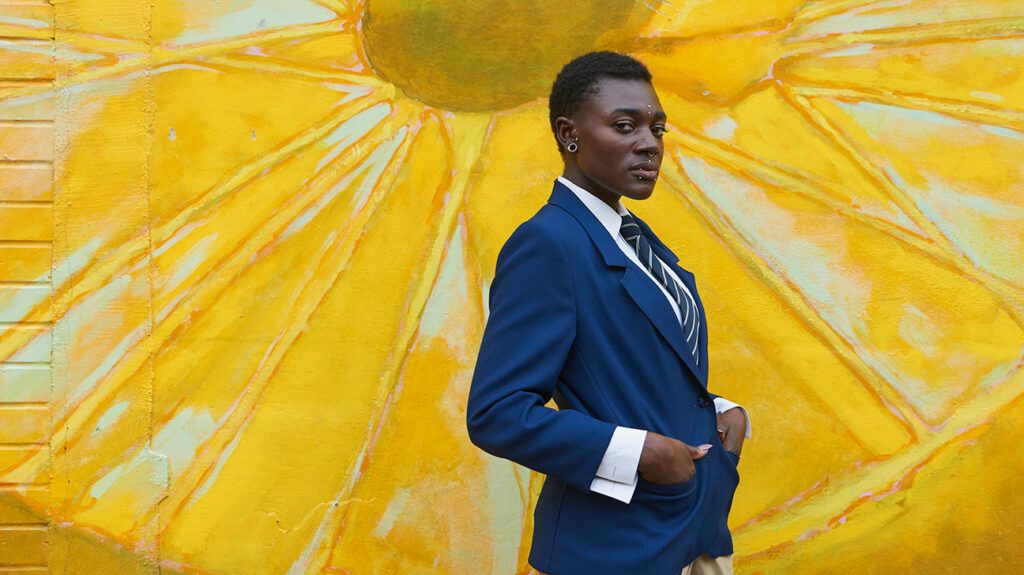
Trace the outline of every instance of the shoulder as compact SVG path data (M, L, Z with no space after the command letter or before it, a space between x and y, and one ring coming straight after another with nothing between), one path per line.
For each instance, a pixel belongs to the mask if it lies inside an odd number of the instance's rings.
M570 213L552 204L546 204L531 217L518 226L504 244L498 255L496 263L496 276L518 275L522 273L535 278L539 270L545 270L549 280L560 279L553 276L568 278L576 267L584 264L588 249L592 251L589 238L582 226Z
M563 250L570 249L573 243L586 239L586 234L583 228L573 215L561 208L551 204L545 204L531 217L519 225L506 242L506 246L524 243L538 243L552 247L557 246Z
M533 297L545 296L551 302L572 295L572 271L573 261L563 239L566 219L545 206L535 215L518 226L505 243L498 254L490 295L492 305L514 293L522 295L529 294Z
M579 223L573 215L561 207L548 203L541 207L538 212L523 224L557 235L567 232L582 231Z

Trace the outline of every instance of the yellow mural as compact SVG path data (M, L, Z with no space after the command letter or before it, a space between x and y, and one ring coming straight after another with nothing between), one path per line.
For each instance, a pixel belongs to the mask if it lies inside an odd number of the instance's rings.
M661 181L652 200L633 206L697 275L713 328L710 351L713 390L747 406L755 422L732 515L738 573L1009 573L1024 561L1024 499L1021 495L1024 377L1024 4L1016 0L604 0L596 2L168 0L0 1L0 570L5 573L408 574L526 574L532 503L541 478L472 448L464 429L465 402L497 251L515 226L544 203L560 167L547 123L546 94L556 71L569 57L597 48L625 51L649 64L671 124Z

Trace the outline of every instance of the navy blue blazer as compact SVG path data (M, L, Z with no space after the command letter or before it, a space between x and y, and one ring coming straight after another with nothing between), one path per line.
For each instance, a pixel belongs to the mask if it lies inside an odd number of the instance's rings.
M638 219L656 254L687 284L701 311L699 366L686 346L682 329L663 293L621 250L597 219L569 189L557 182L548 203L515 231L501 250L489 296L490 310L468 399L467 424L472 442L491 454L511 460L547 476L534 512L535 523L529 564L550 575L676 575L698 555L724 556L734 551L726 521L738 481L737 456L726 452L717 435L715 408L707 391L707 322L692 274L677 266L678 258ZM713 444L707 456L695 462L696 474L691 481L662 486L641 480L630 504L588 491L616 426L646 429L695 445ZM544 406L553 397L559 410Z

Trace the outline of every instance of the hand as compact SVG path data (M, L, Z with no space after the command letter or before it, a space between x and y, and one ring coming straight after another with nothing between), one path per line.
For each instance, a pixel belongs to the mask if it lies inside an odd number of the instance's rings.
M669 484L689 481L695 473L695 467L693 461L702 458L712 446L708 444L697 446L691 446L675 439L652 432L648 432L646 437L638 466L639 475L647 481L658 484Z
M720 438L727 451L740 455L746 434L747 424L746 417L741 408L735 407L717 415L717 425Z

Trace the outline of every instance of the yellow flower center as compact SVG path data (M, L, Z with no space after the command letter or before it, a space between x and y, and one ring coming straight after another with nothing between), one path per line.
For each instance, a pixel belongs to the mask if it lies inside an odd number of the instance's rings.
M376 71L411 97L438 108L462 111L489 111L506 109L533 99L547 96L552 82L559 69L574 56L596 49L612 49L634 35L637 29L650 14L636 0L598 0L587 2L532 0L498 2L494 0L452 0L437 2L411 2L407 0L368 0L362 23L365 52Z

